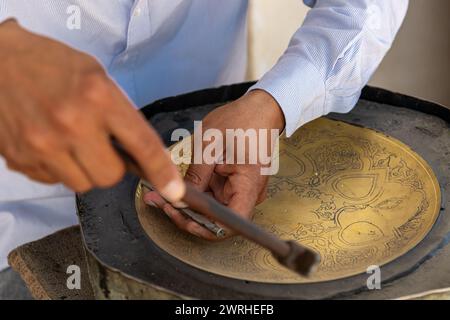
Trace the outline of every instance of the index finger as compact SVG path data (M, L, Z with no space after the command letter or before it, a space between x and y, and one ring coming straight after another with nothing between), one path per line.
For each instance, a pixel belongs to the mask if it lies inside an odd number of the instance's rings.
M175 165L172 163L171 158L159 136L156 132L147 122L140 112L138 112L127 98L122 94L117 87L112 93L115 103L108 114L106 122L108 129L113 137L120 142L122 146L137 163L145 175L144 178L152 183L162 196L171 202L179 202L184 195L185 189L184 183Z

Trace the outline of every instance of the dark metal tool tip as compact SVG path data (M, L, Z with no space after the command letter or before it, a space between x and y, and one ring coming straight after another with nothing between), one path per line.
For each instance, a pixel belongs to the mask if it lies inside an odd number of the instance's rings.
M313 273L320 262L320 255L314 251L308 248L301 246L294 241L286 241L290 248L290 251L288 255L283 257L277 256L277 260L283 265L292 270L295 271L301 275L306 277Z

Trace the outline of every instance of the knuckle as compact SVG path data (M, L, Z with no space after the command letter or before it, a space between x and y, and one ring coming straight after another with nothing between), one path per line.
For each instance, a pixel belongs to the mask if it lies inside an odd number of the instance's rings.
M53 119L59 127L66 131L73 133L77 133L80 123L82 119L80 113L75 106L68 102L64 102L59 107L55 109L52 115Z
M95 103L102 102L109 96L110 86L109 81L103 72L93 72L86 75L80 85L79 89L79 93L82 98L88 101ZM103 105L103 103L99 103L99 107Z
M30 128L32 129L27 129L23 132L23 136L26 144L32 150L36 152L48 152L52 150L54 146L52 139L51 140L50 135L46 134L39 130L34 129Z

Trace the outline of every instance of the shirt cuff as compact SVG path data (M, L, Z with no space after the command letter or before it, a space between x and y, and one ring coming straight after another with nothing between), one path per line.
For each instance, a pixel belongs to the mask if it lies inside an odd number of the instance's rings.
M315 66L310 62L299 56L287 55L283 55L274 67L268 72L253 86L248 90L260 89L269 93L279 104L284 114L286 125L286 133L289 138L300 126L321 116L324 115L325 87L323 78Z

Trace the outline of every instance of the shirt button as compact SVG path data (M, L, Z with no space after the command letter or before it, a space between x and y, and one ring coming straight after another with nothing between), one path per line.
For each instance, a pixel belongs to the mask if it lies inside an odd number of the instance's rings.
M136 17L140 15L142 10L141 10L138 6L134 11L133 15L136 16Z

